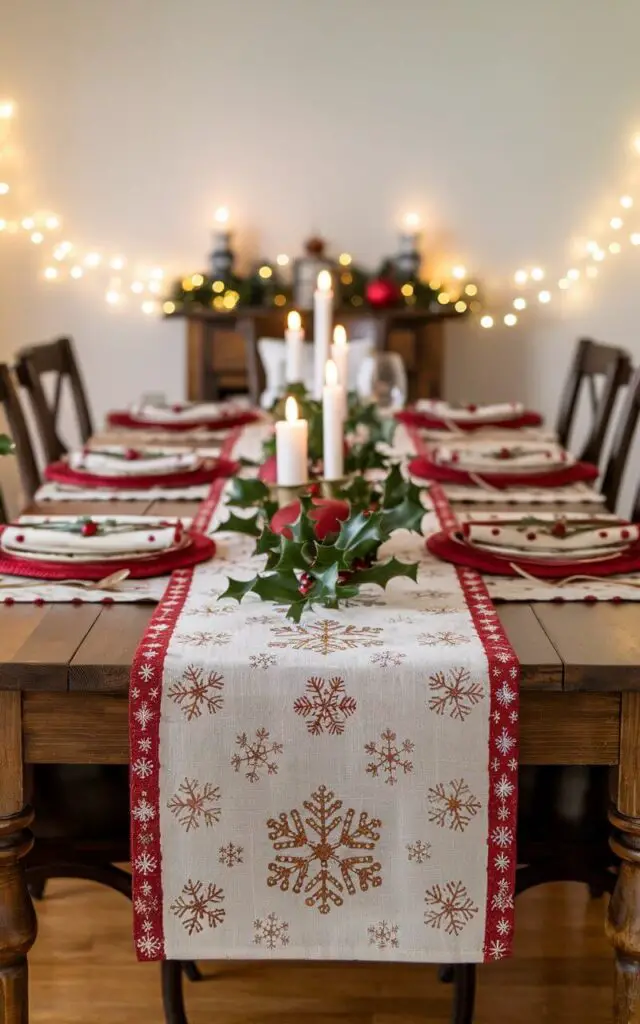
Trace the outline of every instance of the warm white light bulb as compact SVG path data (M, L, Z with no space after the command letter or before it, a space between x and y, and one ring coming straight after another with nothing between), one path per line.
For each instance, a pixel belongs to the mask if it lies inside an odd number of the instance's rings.
M317 279L317 287L319 291L329 293L332 288L332 281L330 272L326 270L323 270L319 272Z
M571 284L571 282L568 278L564 277L558 281L558 286L561 290L565 290L569 288Z
M352 258L351 254L344 252L339 255L338 261L341 266L349 266L352 262Z
M144 284L139 281L133 281L130 287L132 292L136 294L141 294L144 290Z
M551 302L551 294L548 290L544 290L538 293L538 298L539 302L545 304Z
M637 135L633 138L632 143L633 147L635 148L636 152L640 153L640 135Z
M515 314L509 313L504 316L504 324L507 326L513 326L517 324L518 319Z
M164 276L164 269L157 267L151 270L149 275L152 279L157 280L163 280Z
M335 387L338 383L338 372L336 363L330 359L325 363L325 384L329 387Z
M580 278L580 272L577 268L572 268L567 271L566 277L574 282Z
M452 275L455 279L462 280L466 277L467 273L466 268L462 265L457 265L452 268Z
M108 290L105 296L106 302L111 305L115 305L119 302L120 298L120 293L115 290Z
M42 243L44 239L44 235L40 232L33 232L30 237L31 243L38 245Z
M7 224L6 220L2 219L0 219L0 231L4 231L6 229L7 225Z
M415 229L419 227L420 223L420 218L418 214L414 212L410 212L405 215L404 220L404 224L407 229Z
M50 215L45 220L45 225L48 230L56 230L60 225L60 221L58 217L54 215Z
M5 120L12 118L14 114L15 110L15 106L13 102L9 100L2 100L0 103L0 119Z
M296 311L292 311L288 313L287 320L287 326L289 330L296 331L300 331L302 323L300 313Z
M628 195L623 195L620 199L620 204L623 208L628 209L633 206L633 198Z
M70 270L70 276L74 279L79 279L83 276L84 272L82 267L75 265Z
M290 423L298 421L298 406L296 400L293 396L289 396L286 400L285 405L285 420Z
M597 277L598 273L598 268L591 265L586 268L585 272L587 277L591 279Z
M111 269L118 271L124 269L125 262L122 257L115 257L110 261L109 265Z
M279 254L276 258L276 263L280 266L285 266L289 264L290 260L289 256L285 254Z
M101 259L100 253L92 252L85 257L85 265L88 267L94 268L100 265Z
M640 245L640 233L633 233L630 237L631 244L635 246Z
M493 319L490 315L486 315L481 318L480 323L481 327L488 329L492 327L494 323Z
M617 242L611 242L608 247L610 253L615 254L619 254L621 250L621 244Z
M44 272L44 276L46 280L55 280L58 276L58 270L54 267L49 267L45 268Z
M4 182L0 182L0 195L5 195L9 193L10 189L8 183Z
M155 312L156 308L156 303L151 300L146 300L141 304L141 308L142 312L146 315L151 315Z
M599 244L594 240L589 240L586 245L586 251L591 254L595 253L595 252L599 251Z
M527 305L526 299L522 297L517 297L513 302L514 308L518 310L524 310Z
M594 251L592 255L593 259L598 262L602 262L605 258L605 252L599 249Z
M528 279L528 275L527 271L523 269L520 269L515 272L514 277L515 282L521 285L526 283Z
M613 217L610 221L610 227L615 230L619 230L623 226L623 222L622 218L618 217Z
M148 291L153 294L159 294L162 289L162 283L155 280L151 280L148 284Z
M24 217L21 222L21 226L27 231L31 231L35 226L35 222L34 218L30 217Z
M339 324L335 326L333 333L333 343L339 346L347 345L347 335L345 327Z
M230 214L228 208L224 206L217 208L214 217L215 220L218 225L225 225L228 223Z
M542 268L538 267L534 267L531 271L531 278L536 281L541 281L544 277L544 272Z

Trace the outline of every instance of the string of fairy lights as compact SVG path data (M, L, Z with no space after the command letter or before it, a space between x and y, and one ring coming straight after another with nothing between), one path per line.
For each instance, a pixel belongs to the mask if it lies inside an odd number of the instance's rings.
M47 255L41 272L44 280L52 285L63 281L78 282L99 272L106 283L104 299L110 307L122 307L133 301L145 316L174 312L175 306L171 300L162 298L167 288L167 272L163 266L144 266L133 262L121 253L109 253L102 247L84 247L64 237L62 217L52 211L37 211L18 216L8 214L15 189L10 177L4 169L13 156L9 138L16 115L16 104L10 100L0 100L0 238L22 236ZM488 330L502 324L509 328L515 327L526 313L538 307L545 307L582 282L597 278L603 261L620 254L627 246L640 247L640 230L630 230L629 220L635 207L634 195L625 192L619 199L604 231L586 241L578 256L559 278L550 274L539 264L514 270L501 310L488 312L480 300L478 285L471 278L461 262L428 280L440 304L453 306L458 313L469 311L477 316L481 327ZM418 229L420 223L418 214L408 213L404 219L405 228ZM223 206L215 215L217 225L228 220L228 210ZM280 253L274 262L281 269L290 263L289 256ZM339 263L347 269L353 260L349 253L341 253ZM640 133L632 139L632 150L640 157ZM266 264L257 271L263 276L273 273L270 266ZM196 288L198 274L188 279ZM230 297L224 308L233 308Z

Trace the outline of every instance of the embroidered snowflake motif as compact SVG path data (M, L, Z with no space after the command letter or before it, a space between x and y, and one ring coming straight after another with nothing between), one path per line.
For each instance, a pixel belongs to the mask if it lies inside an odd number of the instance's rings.
M134 908L136 913L141 914L148 914L158 909L159 905L159 900L155 897L150 897L146 899L138 896L134 901Z
M366 771L375 778L382 774L386 776L385 783L392 785L396 784L398 780L397 774L400 768L405 775L413 771L413 763L401 755L413 752L415 744L406 738L399 747L396 743L397 734L389 729L380 735L381 742L379 746L375 740L365 744L365 750L367 754L375 756L376 760L370 761L367 766Z
M491 908L503 911L513 909L514 904L513 895L510 883L507 879L499 879L497 892L493 894L491 902Z
M142 875L152 874L157 869L157 858L145 851L144 851L135 859L134 864L135 870Z
M344 607L375 607L384 606L386 602L385 596L376 592L370 593L361 593L343 601Z
M148 801L146 792L142 792L141 797L132 809L131 813L134 820L145 826L156 817L156 813L154 806Z
M398 667L407 656L403 653L386 650L371 655L371 663L377 664L379 668L384 669L391 667Z
M507 775L503 773L501 777L494 785L494 792L499 799L504 800L511 796L515 790L515 784L511 781Z
M154 671L153 666L147 663L143 663L138 670L138 674L142 681L147 682L153 677Z
M498 809L497 813L497 817L499 821L507 821L511 818L511 813L509 807L503 803L501 803Z
M443 671L439 671L430 676L429 687L434 695L428 700L428 707L439 715L443 716L447 714L453 719L464 721L471 711L484 697L482 682L472 682L469 670L463 667Z
M255 655L251 655L249 658L249 663L252 668L266 670L277 664L277 657L274 655L266 653L262 653Z
M153 772L153 762L147 758L142 757L137 759L133 762L131 767L133 773L143 780L151 776Z
M492 842L496 845L503 848L510 846L514 841L513 829L505 826L498 826L492 831L491 838Z
M511 922L504 918L501 918L496 925L496 929L499 935L503 936L508 935L511 930Z
M252 624L267 625L274 621L278 616L274 615L263 614L261 615L251 616L247 618L247 623Z
M372 855L359 852L373 850L380 837L381 821L362 810L356 820L356 812L352 807L342 814L343 801L335 798L335 793L322 784L303 805L307 813L305 820L297 809L268 820L269 838L277 851L275 859L269 866L268 886L305 894L305 904L323 914L343 905L345 893L352 896L359 890L365 892L382 884L381 865Z
M144 921L142 927L144 934L137 940L136 945L139 952L144 958L152 959L156 957L161 949L161 943L159 939L153 935L153 924L149 921Z
M152 748L152 741L150 737L143 737L137 741L138 748L141 752L146 753L150 752Z
M501 872L507 871L510 866L510 860L509 856L503 853L499 853L494 860L494 864L497 870Z
M188 833L193 828L198 829L203 822L207 828L216 823L220 820L221 810L219 803L221 796L219 788L209 783L201 784L195 779L185 778L167 804L168 808Z
M505 729L503 729L500 735L495 739L495 745L502 755L509 753L516 744L516 739Z
M205 710L212 714L217 713L223 705L223 697L219 694L223 687L223 676L214 670L206 671L201 666L189 665L183 674L180 680L173 683L168 692L168 696L182 709L188 721L199 718Z
M388 948L399 948L398 933L399 929L398 925L383 920L368 927L369 945L374 945L381 950Z
M499 940L494 940L490 943L489 950L489 954L492 959L497 960L503 958L507 952L507 948L506 944Z
M473 794L464 779L458 779L445 783L440 783L428 790L428 801L431 806L429 812L429 820L439 826L450 830L463 832L471 820L477 813L482 805Z
M243 862L243 848L230 842L228 844L219 848L219 854L218 858L219 862L227 867L232 868Z
M138 699L140 695L140 691L138 687L134 687L130 689L129 695L132 700L136 700Z
M209 646L223 646L228 644L231 639L231 633L214 633L203 631L193 631L195 632L177 634L176 640L186 645L198 647Z
M270 647L312 651L326 656L335 652L362 647L367 648L383 645L383 640L376 638L382 631L382 627L375 627L348 625L341 625L338 621L325 619L308 625L274 626L270 629L279 639L269 643Z
M293 706L294 712L306 719L307 730L312 735L321 735L325 730L332 735L343 734L347 718L354 714L357 706L356 700L346 694L344 679L336 676L328 680L312 676L307 682L304 694L296 699Z
M255 730L255 739L251 740L246 733L240 734L235 741L243 753L234 755L231 759L231 764L237 772L246 765L245 777L251 782L257 782L261 777L260 770L266 768L267 774L272 775L276 774L278 770L278 765L271 755L283 753L283 743L268 742L270 734L265 728Z
M224 891L211 882L206 885L201 881L194 881L189 879L182 889L181 895L176 898L170 907L171 912L180 920L190 936L203 930L205 922L210 928L215 929L224 919L226 912L220 905L224 898Z
M478 913L478 909L469 896L465 886L460 882L450 881L443 887L438 884L425 891L425 902L429 908L424 913L425 924L439 930L443 928L447 934L458 936L468 922Z
M418 864L423 864L430 858L431 844L423 842L422 840L418 840L413 843L407 844L406 847L408 854L407 858L409 862L414 862Z
M155 717L155 713L152 711L147 702L142 702L138 709L134 713L134 717L141 729L145 731Z
M271 913L265 919L256 919L254 922L254 943L257 945L263 945L270 950L289 945L289 937L288 932L289 926L288 922L281 920L275 913Z
M456 646L470 643L471 641L469 637L448 630L434 633L420 633L417 638L419 644L425 646Z

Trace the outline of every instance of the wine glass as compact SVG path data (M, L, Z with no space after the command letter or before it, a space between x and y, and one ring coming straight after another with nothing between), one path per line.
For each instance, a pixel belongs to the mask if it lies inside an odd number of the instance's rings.
M408 387L406 370L402 358L398 353L390 352L381 352L366 357L363 361L358 374L357 383L357 390L359 397L363 400L374 402L382 409L392 410L402 408L406 402Z

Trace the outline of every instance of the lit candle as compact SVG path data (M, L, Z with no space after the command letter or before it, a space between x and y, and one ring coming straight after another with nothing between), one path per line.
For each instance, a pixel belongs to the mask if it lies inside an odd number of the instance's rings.
M338 383L342 386L344 394L344 408L343 413L346 420L347 408L348 380L348 341L345 328L341 325L336 325L333 332L333 343L331 351L331 357L337 368L338 379Z
M293 487L308 483L308 421L298 418L298 408L295 398L288 396L285 405L285 420L276 422L276 448L277 484L286 487Z
M304 331L302 328L300 312L290 311L287 318L287 328L285 332L286 352L286 383L302 382L304 376L303 371Z
M326 382L323 391L323 462L324 470L323 475L325 480L338 480L344 476L344 455L343 438L345 390L338 382L338 373L336 364L330 359L326 364L325 377Z
M420 267L420 255L419 251L420 233L419 229L420 219L417 213L408 213L404 219L403 227L399 239L399 250L395 262L397 268L399 272L409 278L416 277Z
M224 280L230 273L233 265L233 254L231 250L231 234L229 228L229 211L227 207L219 207L214 214L213 249L210 257L211 263L211 275L215 278Z
M324 380L325 366L330 354L332 319L333 296L331 275L327 270L323 270L318 274L317 286L314 296L314 392L316 399L321 397Z

